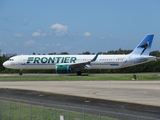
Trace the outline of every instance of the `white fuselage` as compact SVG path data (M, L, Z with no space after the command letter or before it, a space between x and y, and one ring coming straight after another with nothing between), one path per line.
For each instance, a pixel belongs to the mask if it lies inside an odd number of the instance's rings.
M56 65L67 65L69 66L73 64L80 64L85 63L93 59L95 55L20 55L11 58L3 64L5 67L13 69L55 69L56 67ZM132 57L129 53L128 55L99 55L95 61L88 63L90 64L85 64L84 69L114 69L126 67L136 65L157 59L153 56L132 55Z

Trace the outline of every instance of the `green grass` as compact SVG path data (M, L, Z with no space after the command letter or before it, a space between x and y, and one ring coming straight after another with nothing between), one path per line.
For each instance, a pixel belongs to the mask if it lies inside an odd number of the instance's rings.
M67 76L63 75L53 76L33 76L35 75L29 76L15 76L9 77L11 76L7 77L6 76L4 77L0 77L0 81L75 81L79 80L80 81L91 81L104 80L102 81L111 80L117 80L115 81L122 80L132 80L133 75L129 74L130 75L109 75L95 76L91 75L87 76ZM154 75L137 75L138 80L160 80L160 76Z
M65 118L65 120L74 120L74 118L80 118L80 120L99 120L99 115L87 114L83 114L83 110L82 112L75 112L70 110L70 111L59 109L51 108L47 107L43 107L40 105L30 105L28 102L28 104L16 102L4 100L1 100L0 103L0 120L20 120L18 119L25 120L30 120L31 117L32 119L33 120L56 120L53 118L57 118L55 119L58 120L60 119L60 115L63 115ZM115 120L115 119L102 116L101 115L101 120Z

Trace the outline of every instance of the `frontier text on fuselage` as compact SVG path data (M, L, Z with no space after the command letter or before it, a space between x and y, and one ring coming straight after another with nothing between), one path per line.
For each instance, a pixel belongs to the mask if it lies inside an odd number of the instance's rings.
M33 63L37 64L41 63L45 64L46 63L76 63L74 62L78 59L75 57L28 57L27 63L30 64L28 63Z

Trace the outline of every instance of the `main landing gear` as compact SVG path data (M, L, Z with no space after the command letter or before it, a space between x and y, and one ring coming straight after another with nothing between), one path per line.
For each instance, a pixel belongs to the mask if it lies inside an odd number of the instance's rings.
M21 68L19 74L20 75L24 74L23 73Z
M83 73L81 71L77 71L77 75L79 76Z

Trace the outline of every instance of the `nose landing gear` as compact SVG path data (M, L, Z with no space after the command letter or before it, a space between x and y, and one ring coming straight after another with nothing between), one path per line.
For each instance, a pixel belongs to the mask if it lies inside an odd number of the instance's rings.
M77 75L79 76L83 73L81 71L77 71Z

